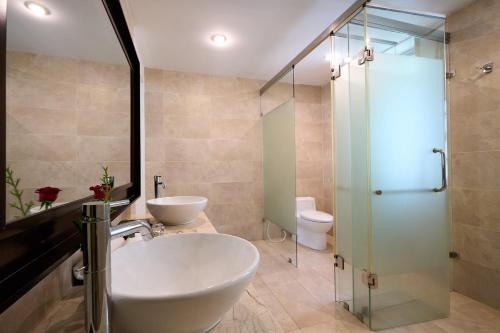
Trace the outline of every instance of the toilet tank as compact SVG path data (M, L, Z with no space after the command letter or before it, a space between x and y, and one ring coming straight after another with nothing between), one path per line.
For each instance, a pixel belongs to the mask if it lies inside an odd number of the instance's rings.
M316 200L312 197L297 197L296 200L296 212L299 213L306 210L316 210L315 201Z

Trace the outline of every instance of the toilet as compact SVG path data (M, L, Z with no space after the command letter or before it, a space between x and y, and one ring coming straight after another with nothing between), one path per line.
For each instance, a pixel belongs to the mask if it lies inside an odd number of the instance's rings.
M297 235L297 240L300 244L315 250L325 250L327 247L327 237L326 233L332 228L333 222L333 216L327 213L316 210L315 198L311 197L297 197L296 200Z

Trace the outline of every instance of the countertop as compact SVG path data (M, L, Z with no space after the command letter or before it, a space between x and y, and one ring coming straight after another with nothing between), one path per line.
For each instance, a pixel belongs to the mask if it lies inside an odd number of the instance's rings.
M248 331L250 322L252 328L260 332L284 332L284 331L268 309L259 301L256 289L250 284L246 291L242 295L239 301L227 313L222 320L219 325L212 329L210 333L219 333L231 331ZM71 333L84 333L84 306L83 289L81 286L74 288L66 298L55 304L53 308L37 327L34 331L36 333L54 333L58 332ZM197 232L200 233L215 233L217 232L205 213L201 212L194 221L186 225L172 226L166 226L162 233L167 237L172 234ZM132 219L148 219L150 223L155 224L156 222L150 215L145 216L133 216ZM114 248L120 247L124 245L128 242L135 242L139 240L133 238L118 244L114 244Z

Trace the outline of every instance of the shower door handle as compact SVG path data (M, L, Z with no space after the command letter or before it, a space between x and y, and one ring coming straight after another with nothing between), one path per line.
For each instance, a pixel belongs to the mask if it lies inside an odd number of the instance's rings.
M436 192L441 192L446 190L447 188L447 184L446 165L446 157L445 152L441 149L435 148L431 151L433 151L433 153L439 153L441 157L441 172L442 184L440 188L434 188L433 191Z

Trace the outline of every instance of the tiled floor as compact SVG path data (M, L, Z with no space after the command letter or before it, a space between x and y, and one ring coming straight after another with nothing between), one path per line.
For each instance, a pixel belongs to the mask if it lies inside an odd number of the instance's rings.
M334 303L333 276L333 262L332 253L328 251L322 252L315 251L299 246L298 257L298 269L286 261L295 254L295 244L289 241L282 243L272 243L268 241L257 241L253 242L258 248L261 254L261 263L253 284L256 300L268 309L280 326L276 332L309 333L362 333L370 331L352 315L343 309L341 305ZM500 333L500 312L460 294L451 292L451 313L449 318L403 327L382 331L388 333Z

